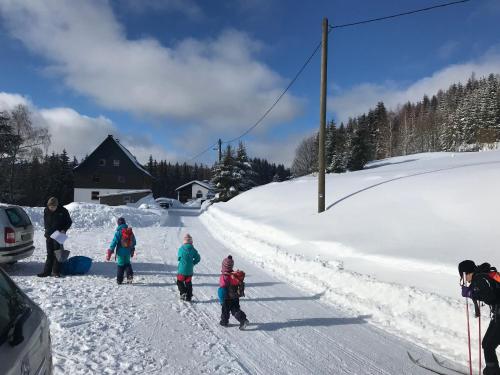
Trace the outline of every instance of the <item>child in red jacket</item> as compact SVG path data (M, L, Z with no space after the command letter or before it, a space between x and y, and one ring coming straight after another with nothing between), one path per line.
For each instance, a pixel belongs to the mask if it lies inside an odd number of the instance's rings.
M242 293L238 291L242 289L242 280L238 279L233 271L234 262L231 255L223 260L219 284L220 285L219 292L220 301L222 306L220 325L226 327L228 326L230 315L231 313L240 323L239 329L241 330L245 329L249 322L246 317L246 314L240 309L239 300Z

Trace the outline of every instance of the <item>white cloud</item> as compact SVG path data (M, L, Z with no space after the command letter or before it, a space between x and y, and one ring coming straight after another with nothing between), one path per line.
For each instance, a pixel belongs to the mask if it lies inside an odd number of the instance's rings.
M386 107L394 109L399 105L403 104L408 101L418 101L422 99L424 95L432 96L437 93L440 89L445 90L453 83L464 82L475 72L477 78L488 75L491 73L500 73L500 53L496 47L493 48L478 60L460 64L454 64L444 68L407 86L401 84L396 82L387 82L379 84L375 83L363 83L355 86L348 90L333 95L328 98L328 109L336 114L340 121L346 121L349 117L353 117L361 114L376 106L378 101L383 101Z
M233 30L225 30L217 38L202 40L186 39L171 47L164 46L154 39L129 40L107 2L96 0L72 2L57 0L32 1L28 0L0 0L0 10L7 28L12 35L23 42L30 50L44 57L49 63L49 71L62 77L67 86L94 99L98 104L111 109L128 111L142 115L165 116L179 119L183 122L200 124L213 131L224 131L227 136L235 135L254 121L278 96L285 83L281 76L255 58L260 46L246 34ZM269 116L268 124L291 120L301 109L301 100L287 94Z
M29 102L27 99L20 95L16 94L11 94L3 92L0 92L0 111L7 111L12 109L16 106L21 104L26 106Z
M282 139L271 140L267 139L263 141L253 140L245 142L250 157L255 157L264 158L271 162L279 164L283 164L287 167L291 167L295 155L295 151L300 142L306 137L310 136L312 132L308 131L306 132L296 133L286 136Z
M147 162L149 155L153 155L157 160L167 159L172 161L176 156L165 151L163 147L153 142L151 137L141 136L131 137L121 133L115 124L109 119L103 116L91 117L83 115L70 108L38 109L31 101L20 95L0 92L0 110L12 110L16 105L21 104L28 106L32 116L33 125L48 128L51 138L51 143L47 151L59 153L64 149L72 156L76 156L79 160L91 152L110 134L120 139L123 144L134 154L139 161L143 163Z

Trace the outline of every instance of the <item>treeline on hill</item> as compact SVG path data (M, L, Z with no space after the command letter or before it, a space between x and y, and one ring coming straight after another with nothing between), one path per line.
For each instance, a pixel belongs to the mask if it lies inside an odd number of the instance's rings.
M451 85L448 90L439 92L430 98L426 96L418 103L407 103L393 111L387 110L383 102L379 102L375 108L360 116L348 120L347 124L342 123L338 127L332 120L326 128L326 164L327 172L342 172L362 169L368 161L423 152L446 151L475 151L485 148L496 148L500 139L500 76L491 74L478 80L473 75L464 86L460 83ZM301 142L296 151L292 171L296 177L318 171L318 135L314 134Z
M50 143L50 135L48 129L33 125L30 112L26 106L20 105L10 111L0 111L0 202L17 204L27 206L44 206L50 196L57 196L62 204L67 204L73 201L74 189L74 180L73 169L79 164L75 156L71 159L65 150L60 154L53 153L47 156L46 151ZM155 177L152 188L154 197L176 197L175 189L180 186L192 180L210 180L213 175L213 169L203 165L173 164L166 161L155 161L151 155L145 168ZM289 177L290 172L281 165L270 164L266 159L253 159L250 163L250 170L255 172L246 174L251 178L251 182L237 184L238 191L273 181L279 181Z
M274 182L284 181L290 177L290 170L281 165L271 164L266 160L257 158L249 159L246 148L240 141L236 151L229 144L224 151L220 162L216 163L212 169L212 178L211 182L218 194L217 200L222 201L227 201L237 195L241 192L246 191L256 186Z

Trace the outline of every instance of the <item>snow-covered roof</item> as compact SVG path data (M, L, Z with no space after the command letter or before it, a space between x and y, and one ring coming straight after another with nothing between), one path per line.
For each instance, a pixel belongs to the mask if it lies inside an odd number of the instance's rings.
M143 189L141 190L129 190L118 192L106 194L99 195L100 198L103 197L115 196L131 194L144 193L151 193L151 190L149 189Z
M185 187L193 184L197 184L207 189L211 190L214 188L208 183L202 182L197 180L193 180L175 189L175 191L179 190Z

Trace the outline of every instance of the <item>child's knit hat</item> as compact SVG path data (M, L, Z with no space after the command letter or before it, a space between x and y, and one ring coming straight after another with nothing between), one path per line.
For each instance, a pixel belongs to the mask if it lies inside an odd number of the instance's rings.
M188 233L186 234L185 235L183 241L184 244L193 244L193 240L191 235Z
M231 255L227 255L229 256L223 260L222 263L222 267L221 271L224 273L228 273L233 271L234 261Z
M117 225L121 225L126 224L126 222L125 218L121 217L120 216L117 220Z

